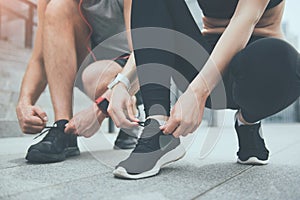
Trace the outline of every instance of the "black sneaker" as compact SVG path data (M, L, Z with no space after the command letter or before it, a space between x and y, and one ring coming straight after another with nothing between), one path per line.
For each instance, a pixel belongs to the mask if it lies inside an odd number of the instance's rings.
M180 139L175 138L171 135L165 135L159 128L159 122L153 119L148 119L145 123L145 127L139 140L135 148L126 160L122 161L116 168L113 173L116 177L130 179L137 179L149 177L158 174L161 168L165 165L180 159L185 155L185 150L180 144Z
M137 143L139 131L139 128L135 128L133 129L120 129L120 130L114 144L114 149L118 150L119 149L131 149L135 148L135 147Z
M77 145L77 136L72 134L65 134L64 132L65 124L69 122L66 120L60 120L55 122L53 126L49 128L47 135L41 141L36 144L32 145L28 150L26 157L27 160L32 163L46 163L59 162L64 160L68 157L72 156L76 156L80 154L79 149ZM46 132L42 132L41 135Z
M241 164L258 165L263 165L268 164L269 156L269 152L265 145L265 143L262 134L261 122L257 124L249 125L243 125L239 126L237 121L236 119L235 127L236 133L237 131L239 146L239 152L238 150L237 155L238 157L237 162Z

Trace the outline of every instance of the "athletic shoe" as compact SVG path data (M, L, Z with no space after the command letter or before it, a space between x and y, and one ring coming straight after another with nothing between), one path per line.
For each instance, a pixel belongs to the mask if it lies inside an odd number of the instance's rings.
M131 149L135 148L135 147L137 143L138 138L139 128L134 128L132 129L120 129L120 130L114 144L114 149L118 150L119 149Z
M80 155L79 149L77 145L77 136L70 134L65 134L64 130L65 124L69 122L66 120L60 120L56 122L55 121L54 125L47 130L41 133L38 137L44 133L48 132L46 136L42 140L36 144L32 145L28 150L26 157L27 160L32 163L46 163L59 162L65 160L67 157Z
M159 124L157 120L153 119L148 119L145 123L145 127L137 144L135 148L126 160L122 161L116 168L113 173L116 177L130 179L137 179L144 178L152 176L157 175L162 167L170 163L180 159L185 155L185 150L180 143L180 139L176 138L171 135L165 135L159 128Z
M241 125L239 126L237 121L236 119L235 127L236 133L237 131L239 146L239 152L238 150L237 155L238 157L237 162L241 164L258 165L263 165L268 164L269 156L269 152L265 145L265 143L262 134L261 122L256 124L250 125Z

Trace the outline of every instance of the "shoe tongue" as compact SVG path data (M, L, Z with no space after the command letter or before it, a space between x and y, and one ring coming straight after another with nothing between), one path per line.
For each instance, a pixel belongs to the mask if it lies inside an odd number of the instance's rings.
M63 129L65 128L65 124L69 123L68 122L68 120L62 119L64 120L59 120L54 123L54 126L56 126L60 128L64 128Z
M161 134L161 130L159 129L160 125L158 121L154 119L147 119L145 122L145 127L141 136L143 138L147 138L152 137L159 134L160 132Z

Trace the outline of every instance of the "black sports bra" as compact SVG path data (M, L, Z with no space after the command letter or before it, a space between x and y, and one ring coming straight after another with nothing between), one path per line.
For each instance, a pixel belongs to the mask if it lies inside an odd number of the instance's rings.
M208 17L217 18L230 19L233 15L235 11L235 9L238 3L238 0L198 0L198 2L201 8L204 15ZM267 9L270 9L276 6L282 2L284 0L270 0L269 5L268 3Z

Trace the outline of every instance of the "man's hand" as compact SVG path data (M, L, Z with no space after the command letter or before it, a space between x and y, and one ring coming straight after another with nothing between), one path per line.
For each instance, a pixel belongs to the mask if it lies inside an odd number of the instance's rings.
M113 120L116 126L122 128L132 128L138 126L138 121L139 121L135 116L136 107L135 106L135 97L130 96L130 95L127 90L125 85L123 83L119 83L113 88L108 109L108 112L110 116Z
M19 104L16 109L17 116L19 123L21 129L23 133L28 134L35 134L41 132L44 128L48 120L46 113L39 107L30 105Z
M65 132L71 134L75 134L81 136L83 136L87 138L93 136L99 129L103 120L104 120L106 116L100 111L95 103L93 105L86 109L81 111L78 113L70 120L65 129Z
M206 100L208 96L207 93L199 93L197 94L194 90L189 87L178 100L174 106L171 112L170 117L166 124L159 128L166 134L173 134L173 136L177 138L180 136L186 136L190 133L193 133L199 126L202 120L205 104Z

